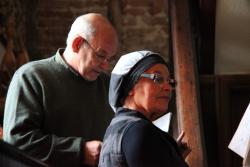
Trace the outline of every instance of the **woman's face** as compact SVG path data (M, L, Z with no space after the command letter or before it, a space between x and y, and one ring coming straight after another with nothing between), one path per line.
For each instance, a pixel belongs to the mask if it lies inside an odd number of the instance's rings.
M170 78L169 72L166 66L162 64L155 64L157 65L153 65L150 69L146 70L143 74L156 74L158 78L154 79L153 79L141 76L138 81L133 88L129 93L129 96L131 96L133 100L134 104L136 110L141 112L149 119L153 121L161 116L166 113L168 108L168 104L171 98L171 93L173 88L169 82Z

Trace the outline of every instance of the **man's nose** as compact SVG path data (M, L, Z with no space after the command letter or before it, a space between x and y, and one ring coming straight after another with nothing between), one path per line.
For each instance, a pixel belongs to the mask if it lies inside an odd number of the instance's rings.
M102 70L108 70L110 63L109 61L104 60L104 61L100 63L100 66Z

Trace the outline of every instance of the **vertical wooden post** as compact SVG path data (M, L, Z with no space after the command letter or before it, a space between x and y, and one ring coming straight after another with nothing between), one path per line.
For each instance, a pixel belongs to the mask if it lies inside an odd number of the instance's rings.
M122 15L121 11L122 9L120 0L109 0L108 5L108 17L111 22L115 28L117 32L118 36L118 38L122 37ZM110 65L109 73L110 72L111 72L114 66L115 66L115 62ZM120 49L118 49L118 54L116 55L121 55L119 54L120 50L119 52ZM120 43L121 43L120 39L119 42ZM118 56L117 58L119 58Z
M203 141L203 133L201 117L199 111L199 99L197 85L197 81L198 81L196 65L195 54L192 38L191 29L191 23L189 11L189 1L185 0L170 0L170 7L172 38L173 54L174 72L177 82L176 95L177 115L179 130L179 132L183 130L185 131L187 143L191 146L192 151L188 157L187 156L187 161L190 167L203 167L207 166L205 152L205 147Z
M119 36L123 35L121 33L122 27L121 22L122 18L121 9L121 2L118 0L109 0L108 7L108 14L109 18L116 29L116 30L118 34L118 36Z

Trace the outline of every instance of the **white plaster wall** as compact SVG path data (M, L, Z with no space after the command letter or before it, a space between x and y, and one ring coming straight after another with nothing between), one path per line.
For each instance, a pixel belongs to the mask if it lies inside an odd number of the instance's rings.
M215 45L215 74L250 74L250 0L217 0L216 16Z

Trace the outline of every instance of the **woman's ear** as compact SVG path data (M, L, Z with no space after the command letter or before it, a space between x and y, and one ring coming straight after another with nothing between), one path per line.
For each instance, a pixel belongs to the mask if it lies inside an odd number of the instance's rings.
M84 39L81 37L79 36L75 38L72 43L72 48L73 52L78 52L82 44Z
M134 88L133 88L129 91L128 95L130 96L133 96L134 94Z

